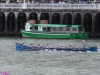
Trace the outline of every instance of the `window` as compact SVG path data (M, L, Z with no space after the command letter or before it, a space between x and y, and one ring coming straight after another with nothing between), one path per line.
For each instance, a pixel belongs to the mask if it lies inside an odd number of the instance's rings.
M66 31L70 31L70 27L68 27L67 26Z
M47 30L48 32L52 30L51 29L50 27L47 27Z
M38 30L38 26L35 26L35 30Z
M77 31L77 28L72 28L72 31Z
M57 30L56 27L52 27L52 30L55 31Z
M47 28L45 27L43 27L43 31L47 31Z
M30 29L33 29L33 27L30 27Z
M83 31L83 27L79 27L79 31Z
M61 27L59 27L59 31L63 31L63 28Z

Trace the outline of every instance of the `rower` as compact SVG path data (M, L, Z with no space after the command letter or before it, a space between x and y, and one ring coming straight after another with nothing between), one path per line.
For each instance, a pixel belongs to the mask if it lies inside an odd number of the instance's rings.
M49 44L47 44L46 48L49 48Z
M46 48L49 52L50 48L49 44L47 44Z
M33 44L30 44L30 49L32 49Z
M37 49L41 50L40 49L40 44L38 44L37 47Z
M36 50L37 48L38 47L32 44L32 50Z
M72 45L70 45L69 48L72 48Z
M39 43L37 47L39 50L44 50L44 46L43 48Z
M25 49L30 47L28 46L23 43L22 45L21 43L22 48Z
M40 47L40 45L39 43L37 47Z

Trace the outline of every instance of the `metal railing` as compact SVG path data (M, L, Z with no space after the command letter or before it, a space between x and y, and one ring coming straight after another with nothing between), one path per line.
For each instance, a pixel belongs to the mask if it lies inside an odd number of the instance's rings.
M3 3L0 3L0 9L17 9L22 8L23 4L11 3L7 4Z
M100 9L100 4L61 4L57 3L53 4L41 4L43 3L40 4L36 3L34 4L30 4L32 3L28 4L18 3L19 4L15 3L11 3L7 4L3 3L0 3L0 9L85 9L96 10Z

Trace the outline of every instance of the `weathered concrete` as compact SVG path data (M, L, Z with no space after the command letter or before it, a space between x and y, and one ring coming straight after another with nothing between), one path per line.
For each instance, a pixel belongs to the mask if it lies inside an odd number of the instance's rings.
M86 13L90 13L92 16L92 36L94 36L95 32L94 34L95 29L93 28L95 28L95 24L94 23L95 17L94 17L98 12L99 14L100 10L73 10L75 9L71 10L62 10L64 9L60 10L46 9L38 10L40 9L32 9L34 10L30 9L22 9L24 10L20 9L0 9L1 12L4 12L6 19L7 17L7 16L9 12L13 12L15 15L16 19L16 23L17 23L17 18L18 14L18 13L23 12L26 14L27 20L28 20L29 15L31 12L36 13L37 13L38 17L38 23L40 23L40 15L43 13L49 13L49 23L51 23L51 20L54 13L59 13L61 18L60 21L61 19L60 23L62 23L62 19L64 14L67 13L71 13L72 17L72 24L74 24L75 17L76 13L80 13L81 17L81 24L83 25L84 20L84 16ZM4 31L4 35L5 34L9 33L8 34L13 34L14 33L16 36L18 32L19 35L20 33L20 32L16 30L14 32L10 32L8 33L6 30L7 33L5 33ZM16 26L17 28L17 24L16 24ZM2 33L2 32L0 33L1 35ZM8 20L6 20L6 21L7 21ZM5 27L5 29L6 29L6 28ZM17 32L17 33L16 34L16 32Z

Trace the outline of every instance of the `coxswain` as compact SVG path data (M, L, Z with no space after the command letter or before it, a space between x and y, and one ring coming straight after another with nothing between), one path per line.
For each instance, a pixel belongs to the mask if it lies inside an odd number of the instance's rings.
M86 48L86 44L85 40L82 40L83 47Z

